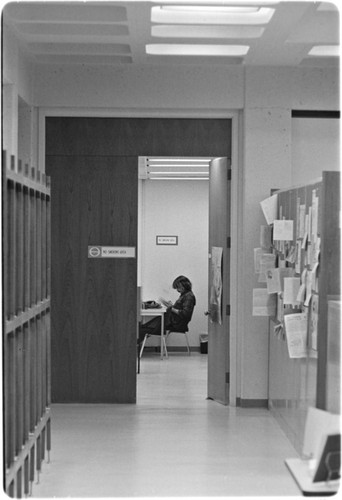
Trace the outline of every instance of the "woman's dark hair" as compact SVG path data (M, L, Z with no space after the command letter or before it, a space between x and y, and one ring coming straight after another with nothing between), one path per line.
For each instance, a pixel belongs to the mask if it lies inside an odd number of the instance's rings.
M176 289L178 285L182 285L185 290L187 291L191 291L192 289L192 285L189 279L186 277L182 275L179 275L173 282L172 286L175 290Z

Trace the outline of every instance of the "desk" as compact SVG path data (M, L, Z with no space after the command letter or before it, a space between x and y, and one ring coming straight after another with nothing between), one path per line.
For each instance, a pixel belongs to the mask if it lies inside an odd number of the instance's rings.
M163 359L164 355L164 350L165 352L165 356L168 357L167 351L166 348L164 332L164 315L166 311L166 307L160 307L162 308L152 309L141 309L140 312L141 317L155 317L160 316L161 318L161 347L160 345L161 353L161 359Z

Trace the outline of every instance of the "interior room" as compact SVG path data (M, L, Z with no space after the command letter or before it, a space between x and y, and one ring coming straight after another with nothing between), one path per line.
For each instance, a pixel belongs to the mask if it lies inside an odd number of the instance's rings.
M334 3L309 1L187 0L8 2L2 9L2 181L3 403L3 485L9 497L144 497L287 496L335 494L339 486L340 428L340 107L339 9ZM139 328L146 301L176 300L187 290L171 288L175 276L184 275L191 280L196 303L188 329L190 356L183 335L164 333L165 309L160 314L161 336L149 338L140 358ZM206 352L202 352L201 337L207 340Z
M160 302L160 297L176 302L178 295L172 287L172 281L179 275L187 275L192 282L197 301L188 336L190 345L194 351L200 351L200 335L208 334L206 312L208 308L208 240L209 230L208 226L209 192L208 187L210 158L171 158L156 158L150 173L146 164L146 158L139 158L139 208L141 241L139 246L140 252L138 271L138 286L142 287L141 296L142 302L152 300ZM169 347L186 349L184 338L179 337L169 339ZM158 244L157 240L158 236L168 235L178 237L170 242ZM161 345L156 337L151 338L148 345Z

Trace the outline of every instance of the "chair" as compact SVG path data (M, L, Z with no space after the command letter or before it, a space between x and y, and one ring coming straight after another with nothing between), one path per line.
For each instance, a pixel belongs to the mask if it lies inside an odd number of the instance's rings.
M146 341L150 336L154 336L151 334L147 333L144 338L140 348L139 359L140 359L143 353L144 348L146 343ZM166 335L164 335L163 338L163 354L165 354L165 357L168 358L168 355L166 343ZM157 336L160 337L160 335ZM153 335L156 336L158 335Z
M165 343L166 343L170 334L180 334L185 335L185 337L187 348L188 353L189 357L191 355L191 351L187 334L188 330L189 332L188 327L185 331L181 331L167 330L166 332L165 339Z

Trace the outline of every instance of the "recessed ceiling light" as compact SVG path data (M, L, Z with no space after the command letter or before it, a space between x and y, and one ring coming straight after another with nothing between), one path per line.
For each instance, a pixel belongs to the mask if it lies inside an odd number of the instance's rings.
M308 54L311 56L332 57L338 57L340 54L340 49L339 45L323 45L319 46L316 46L311 49Z
M220 11L214 10L208 11L201 8L197 10L186 10L180 9L175 6L171 9L163 6L155 6L151 8L151 21L156 23L187 24L217 24L221 25L228 24L266 24L270 20L274 13L274 9L266 7L261 7L248 12L236 11Z
M227 45L183 44L146 44L146 53L153 55L170 55L193 56L242 56L246 55L250 47L246 45Z
M161 162L184 163L200 163L198 162L205 163L209 163L212 159L211 157L207 158L190 158L186 157L180 158L173 157L167 158L158 158L154 157L152 158L148 157L146 161L149 163L157 162Z
M231 26L220 26L216 25L212 26L204 25L166 25L153 25L151 28L151 35L155 37L176 38L256 38L261 37L265 29L265 28L257 26L243 26L239 25Z
M171 11L180 11L184 12L188 11L193 12L221 13L254 13L258 11L260 7L234 6L222 6L216 5L218 6L198 5L168 5L160 7L162 10Z

